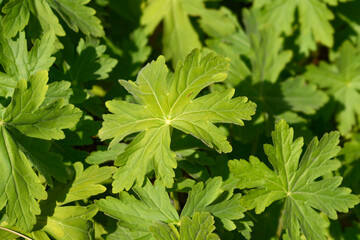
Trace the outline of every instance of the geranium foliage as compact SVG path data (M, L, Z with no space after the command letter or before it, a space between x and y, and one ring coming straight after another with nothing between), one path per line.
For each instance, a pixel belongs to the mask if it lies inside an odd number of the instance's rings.
M360 190L360 106L360 1L353 0L64 0L0 0L0 239L67 240L91 240L136 239L141 240L296 239L358 239L360 230L359 198Z

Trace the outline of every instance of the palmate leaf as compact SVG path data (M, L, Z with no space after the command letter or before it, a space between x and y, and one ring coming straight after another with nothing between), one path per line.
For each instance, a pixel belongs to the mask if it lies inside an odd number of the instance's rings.
M184 63L179 62L173 76L169 79L164 57L160 57L155 61L143 68L137 78L136 82L120 80L120 82L129 92L133 94L140 104L114 100L105 103L111 113L103 116L104 120L103 127L99 130L99 135L102 140L114 138L110 144L110 148L129 134L141 132L115 161L119 168L114 176L113 191L117 192L126 189L130 189L135 181L140 186L143 182L144 177L148 171L154 169L157 177L168 187L172 187L174 174L173 170L177 165L174 152L170 149L171 136L170 135L172 126L186 133L191 134L219 152L230 152L232 149L224 134L213 124L222 122L243 125L243 120L250 120L255 111L256 106L253 102L248 102L246 97L231 98L235 94L233 89L212 93L195 99L201 90L213 83L225 80L229 64L229 59L211 54L201 58L199 50L194 50L186 59Z
M60 181L65 181L64 176L58 174L55 166L60 166L58 170L60 173L64 173L64 169L61 165L57 156L54 159L54 163L46 163L44 157L48 156L54 157L54 154L47 153L43 157L41 150L29 149L33 146L39 147L35 140L32 144L28 137L36 137L44 139L59 139L64 137L62 129L73 127L79 119L81 115L81 111L72 105L64 105L61 98L45 106L41 106L45 98L47 89L47 71L42 71L29 77L28 81L20 80L17 85L14 92L10 103L3 113L1 119L1 162L0 160L1 168L4 172L1 176L0 185L0 208L5 208L8 223L15 226L19 229L28 232L35 223L35 215L40 214L40 210L39 205L36 199L45 199L47 195L38 177L32 169L32 164L48 179L52 176L57 178ZM46 152L47 145L42 146Z
M313 65L309 66L308 70L305 75L308 80L315 83L322 88L337 101L336 114L337 127L342 135L346 135L356 123L356 116L360 116L360 107L358 103L360 99L360 52L350 42L346 42L340 47L339 54L334 61L334 64L329 64L322 61L318 67Z
M65 32L59 21L52 8L57 11L70 28L76 32L80 29L84 34L99 37L105 35L99 19L95 15L95 10L89 7L85 6L90 0L81 0L77 1L65 0L9 0L2 9L2 11L5 15L2 21L2 24L4 28L4 38L10 38L15 36L18 32L23 30L28 23L32 13L37 19L45 32L50 30L54 31L57 36L65 36Z
M185 57L192 49L201 47L201 43L198 35L191 23L189 17L192 16L200 17L200 25L203 29L205 31L211 35L231 34L235 29L234 25L228 16L229 12L223 9L217 10L206 8L203 0L153 0L151 1L147 1L148 3L144 9L141 19L141 25L143 25L146 34L151 34L162 20L164 25L163 44L163 50L164 54L167 59L171 59L174 67L179 60L183 60ZM215 25L221 25L221 29L215 28L211 28Z
M198 235L199 239L208 239L204 236L214 237L218 235L210 234L215 230L214 223L214 217L218 217L225 226L234 226L233 220L237 220L243 217L244 208L240 206L240 194L230 194L222 189L222 181L220 177L208 180L205 184L201 183L196 184L190 193L188 199L180 217L171 203L167 192L158 179L153 186L148 179L144 187L135 187L131 189L137 194L133 196L126 192L121 192L119 199L108 197L105 199L97 200L95 203L99 210L112 217L119 220L117 232L111 235L128 239L196 239L187 237ZM176 226L180 224L180 236ZM158 237L163 234L163 238ZM233 230L233 227L227 228Z
M264 149L274 170L270 169L256 157L250 157L250 161L242 160L233 160L229 162L229 166L230 170L239 181L238 186L241 189L250 189L246 195L242 197L241 202L246 209L251 209L255 208L256 213L261 213L268 206L276 200L285 199L284 214L284 227L287 231L291 239L298 239L301 229L307 239L325 239L325 233L326 221L315 209L323 212L332 219L338 218L336 212L346 212L355 205L359 203L359 198L351 193L350 189L338 186L341 184L342 178L338 176L332 177L327 177L317 181L317 179L332 172L340 167L340 162L332 159L340 151L340 147L337 146L339 142L339 132L332 132L323 136L320 141L316 137L312 140L300 162L299 161L303 144L303 139L299 138L293 141L294 134L293 129L288 126L283 119L275 125L275 131L272 133L273 145L264 145Z
M254 0L254 9L260 9L259 18L264 25L266 25L270 22L274 24L279 32L283 32L287 35L293 34L294 29L293 25L295 19L296 9L298 14L299 30L298 44L300 45L300 52L307 54L311 51L316 50L316 43L319 42L328 47L332 47L334 42L333 37L334 30L330 22L334 17L332 12L327 5L337 5L338 0L328 2L320 0L292 0L294 1L280 0L270 1Z

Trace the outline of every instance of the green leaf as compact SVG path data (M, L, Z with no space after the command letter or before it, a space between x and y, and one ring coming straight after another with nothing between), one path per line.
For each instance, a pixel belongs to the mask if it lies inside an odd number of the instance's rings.
M52 54L54 49L54 45L56 40L54 33L51 31L49 31L45 33L44 34L40 40L36 40L33 47L29 53L28 60L29 75L35 74L36 73L42 70L48 70L53 64L55 60L55 57L51 57Z
M215 177L217 178L210 179L205 183L205 187L202 182L196 184L189 193L187 201L182 211L181 216L187 216L191 217L196 212L210 212L214 216L220 219L224 225L225 228L230 231L235 229L236 225L234 224L233 220L237 220L244 217L245 208L242 207L240 203L241 194L232 194L223 190L221 177Z
M41 201L41 215L36 217L37 223L32 231L26 230L20 232L35 239L48 240L50 236L55 239L69 240L76 239L87 240L94 239L94 231L92 218L94 217L98 210L95 205L83 206L61 206L75 200L85 200L90 196L95 195L106 190L105 188L97 183L109 179L113 169L112 167L104 167L92 166L83 172L82 173L83 167L81 163L74 163L78 174L75 180L69 189L64 190L64 184L59 184L56 186L54 191L49 190L49 196L46 201ZM53 206L54 200L59 197L63 198L66 190L70 190L67 194L66 200ZM96 175L92 174L97 171ZM81 185L83 189L79 189Z
M3 29L3 35L5 38L9 38L13 37L20 31L24 29L28 22L30 17L30 15L28 3L26 0L11 0L2 8L2 12L6 15L5 16L2 21Z
M117 226L116 230L113 232L107 235L106 234L106 239L109 240L116 240L120 239L129 240L153 240L152 236L148 233L142 232L137 232L139 231L134 232L126 228L119 226Z
M4 28L4 38L12 38L28 24L31 12L37 19L42 29L46 32L51 30L54 31L57 36L65 36L65 32L59 21L58 17L53 12L52 8L57 11L70 28L76 32L80 30L86 35L91 35L97 37L101 37L104 35L104 31L100 21L95 15L96 12L93 8L85 6L90 0L70 1L72 0L11 0L1 9L5 16L2 21L2 24Z
M99 164L103 163L107 161L115 160L120 154L124 152L124 151L127 146L126 144L118 143L111 148L112 149L106 150L106 147L101 150L94 151L84 160L89 164Z
M55 211L53 215L47 218L47 223L42 230L55 239L64 240L74 240L72 239L87 240L94 239L93 234L93 223L91 219L95 216L98 210L94 205L91 205L87 207L79 206L64 206L55 208Z
M181 219L180 235L180 239L184 239L203 240L220 240L219 236L217 234L213 233L212 233L215 229L213 216L209 213L204 212L204 213L195 212L191 220L189 217L185 216Z
M71 88L70 89L71 84L70 82L64 81L61 81L57 82L53 82L49 84L48 85L48 89L46 93L44 101L43 100L42 106L45 106L49 104L57 99L61 98L64 99L64 104L69 104L70 97L73 95L73 92Z
M356 123L356 116L359 116L360 112L360 108L357 102L360 101L360 96L359 92L360 88L360 53L350 42L346 42L340 47L338 57L334 60L334 64L329 64L322 61L318 67L310 65L306 74L308 80L317 84L320 88L324 88L326 92L330 95L337 101L336 118L337 126L342 135L346 135Z
M334 30L330 23L334 16L333 14L323 1L317 0L288 1L284 0L267 1L261 1L259 0L254 3L254 9L260 9L259 17L264 26L271 22L276 26L276 30L281 33L283 32L287 35L293 34L294 30L294 16L297 9L298 18L295 24L299 23L299 30L298 43L300 46L300 52L308 55L310 51L316 50L316 43L319 42L328 47L333 47L333 36Z
M174 232L173 230L169 225L162 222L155 222L154 225L149 227L149 231L151 232L154 239L161 240L179 240L179 234L177 228Z
M159 221L165 223L173 223L179 220L178 214L170 202L169 197L163 185L157 180L153 186L148 180L143 188L135 187L133 189L140 201L134 196L132 196L126 192L120 192L120 200L112 197L95 201L97 207L106 214L118 220L119 226L127 228L132 232L140 232L145 235L149 235L149 227L152 226L154 221Z
M52 65L56 58L51 57L54 49L55 37L53 31L48 32L44 33L41 39L36 40L30 52L27 51L27 43L24 32L20 32L18 37L15 40L11 39L0 38L0 63L3 67L8 77L12 79L7 86L14 86L14 80L18 81L22 79L28 79L30 75L32 75L40 71L44 70L48 70ZM8 92L12 94L12 90Z
M251 78L253 84L264 82L266 81L272 83L277 82L280 74L292 57L292 50L283 50L283 39L274 30L274 26L270 24L265 29L261 29L255 14L253 11L249 11L245 9L243 12L244 17L244 21L246 28L246 34L239 25L237 32L230 36L214 39L212 41L208 41L211 47L220 54L223 54L236 59L236 65L231 66L230 73L233 83L237 84L249 77ZM239 59L238 55L241 55L250 59L251 68L244 63L244 61Z
M8 97L12 95L13 91L15 88L17 84L17 82L14 78L10 77L5 74L1 72L0 73L0 96L4 97Z
M71 187L66 195L66 199L60 203L63 205L75 201L89 198L91 196L97 195L106 191L106 187L100 184L101 183L111 178L112 174L117 170L113 167L99 167L98 165L94 165L89 167L84 170L83 165L79 162L74 163L75 173L75 179L71 185Z
M285 121L281 120L275 127L275 131L272 133L273 145L264 144L264 150L274 170L270 170L265 164L261 162L255 157L250 157L250 162L243 160L234 160L229 162L230 171L239 179L238 187L241 189L250 189L246 195L242 197L241 202L247 209L251 209L255 208L256 213L261 213L268 206L275 201L285 198L284 217L284 227L287 231L292 239L298 239L300 227L307 239L325 239L325 235L326 221L315 209L324 213L333 219L337 218L336 212L346 212L355 205L359 203L358 197L350 193L350 189L338 186L341 184L342 178L337 176L333 177L328 177L318 180L318 178L328 174L340 167L340 163L336 160L331 160L340 151L340 147L337 146L339 142L339 133L333 132L324 135L320 141L316 137L312 140L299 163L299 160L303 143L303 139L299 138L293 141L294 134L293 129L288 126Z
M41 214L39 204L36 200L46 199L47 195L43 186L40 182L40 180L32 169L31 165L22 151L19 150L19 146L14 140L10 133L4 125L2 125L0 131L0 153L1 157L0 166L2 173L0 177L0 209L6 208L5 209L8 225L14 225L19 229L29 232L35 223L36 221L35 215Z
M50 140L51 139L60 139L65 137L62 129L69 128L75 126L82 114L80 110L71 105L64 105L64 100L60 98L45 106L41 107L45 97L48 87L46 84L48 80L47 73L46 71L42 71L30 77L28 81L22 80L19 81L13 95L11 102L3 115L3 122L7 125L17 128L19 131L28 136Z
M195 99L202 89L213 83L225 80L229 64L229 59L211 54L201 58L199 51L195 49L186 59L184 63L179 62L175 72L171 79L167 75L168 71L166 67L164 58L160 57L142 69L137 78L136 82L120 80L120 82L129 92L133 94L140 104L137 104L115 100L105 103L111 113L103 116L104 120L103 127L99 130L99 135L102 140L113 138L110 144L110 148L129 134L141 132L115 161L115 165L121 166L114 176L113 190L117 192L131 187L135 181L140 186L148 170L154 169L157 177L168 187L172 186L174 174L172 169L176 167L175 155L170 148L171 139L170 134L171 126L202 140L207 146L215 148L219 152L230 152L232 149L223 132L216 127L213 123L232 123L243 126L243 120L250 120L255 111L256 106L253 102L248 102L246 97L232 98L234 94L233 89L213 93Z
M213 49L219 53L235 59L234 64L230 66L229 77L229 82L234 85L238 85L237 89L241 95L245 95L258 104L258 112L265 112L271 116L270 120L289 111L300 112L307 114L313 114L328 101L327 95L321 91L317 90L315 85L306 83L303 77L288 78L284 81L281 76L292 56L291 50L283 50L283 39L276 32L270 22L265 29L261 29L258 25L258 20L254 11L250 11L244 10L244 20L246 28L246 34L239 25L238 32L229 37L214 39L208 42ZM258 121L264 121L263 115L258 115ZM242 45L249 46L247 50L240 47ZM242 60L248 58L249 61Z
M62 162L62 156L54 153L50 151L51 143L45 140L31 138L24 135L14 129L8 129L12 131L12 136L15 142L17 142L19 150L21 150L34 166L45 178L47 183L53 188L53 184L52 177L58 181L64 183L67 181L68 174L64 165ZM51 161L48 160L51 159Z
M132 189L136 195L132 196L126 192L121 192L119 199L111 197L95 201L96 206L107 215L119 220L116 236L118 237L122 236L126 239L155 239L206 239L206 235L210 239L218 235L211 233L215 230L214 223L214 219L211 213L220 218L224 223L228 223L243 216L242 211L243 210L239 203L240 194L232 195L223 195L224 191L220 189L222 182L220 177L207 181L205 189L202 183L196 184L190 195L180 219L178 214L171 203L167 192L158 179L153 186L148 179L144 187L135 187ZM198 234L198 238L192 238L193 234ZM180 226L180 235L176 226ZM198 213L202 210L210 212ZM190 230L190 232L185 231Z
M220 240L219 236L215 233L211 233L215 230L214 220L210 213L205 212L201 213L199 212L195 212L192 218L185 216L181 218L180 223L180 234L174 226L170 227L169 225L159 222L156 222L153 227L151 225L150 230L154 238L158 240L181 240L179 239L188 240Z
M328 96L321 91L317 90L315 85L309 84L306 83L304 78L300 77L290 78L280 84L283 95L284 101L290 106L292 111L298 112L302 112L306 114L314 114L320 107L324 105L324 103L328 101Z
M100 40L90 38L82 39L81 38L76 49L77 55L76 59L69 59L71 66L68 72L69 78L74 82L84 82L94 80L100 80L105 79L110 76L108 75L118 62L116 59L112 58L105 54L106 49L106 45L100 45Z
M47 1L48 0L25 0L23 1L28 1L30 11L36 16L40 24L42 29L46 32L51 30L52 31L58 36L65 36L65 32L59 21L57 17L51 9Z
M221 37L230 35L234 33L238 24L236 17L228 8L222 7L218 10L212 9L206 9L204 4L199 8L192 12L192 15L200 15L199 23L201 27L205 33L212 37ZM187 0L186 3L193 5L197 1L191 1Z
M164 55L167 59L171 59L174 67L179 60L183 60L190 51L195 48L201 48L202 44L196 31L192 25L189 16L199 17L199 21L200 25L206 33L212 36L222 36L232 34L235 30L235 25L230 15L231 15L230 11L225 8L221 8L220 10L211 9L207 9L204 2L201 0L196 0L192 1L186 0L181 1L173 0L169 1L165 0L155 0L153 1L149 1L143 11L143 14L140 20L146 34L151 34L159 23L163 21L164 30L163 39L163 51ZM221 26L221 28L217 28L217 26Z
M23 78L27 78L29 74L28 67L27 69L28 58L27 49L27 45L24 32L21 32L16 40L10 39L0 38L0 46L1 44L0 53L0 62L4 70L9 77L15 78L15 80L19 80Z
M154 1L151 1L146 7L141 18L141 24L145 26L145 33L149 34L153 31L160 21L164 20L163 50L164 54L167 59L172 59L173 65L174 65L180 60L184 59L187 53L191 51L192 49L201 47L201 42L189 19L188 14L185 10L183 5L183 1L177 1L158 0Z
M81 115L81 111L70 105L63 106L63 99L60 98L45 106L41 107L46 95L47 87L47 72L42 71L30 77L28 81L20 80L17 85L10 103L2 114L1 125L0 154L2 155L0 163L3 170L5 171L0 178L0 209L5 207L5 211L9 225L13 225L22 231L29 232L35 223L35 215L40 214L39 204L36 200L45 199L47 195L39 178L32 169L32 165L40 171L44 176L51 186L52 184L51 176L62 182L66 181L66 172L59 156L48 152L49 144L36 139L34 140L27 136L38 137L45 139L60 138L63 136L62 129L70 127L75 125ZM50 158L53 162L47 163Z
M54 8L67 24L70 28L76 32L80 30L86 35L91 35L97 37L101 37L104 35L104 31L100 21L95 15L96 11L92 8L85 6L91 0L80 0L76 1L68 0L47 0L48 4L53 8Z

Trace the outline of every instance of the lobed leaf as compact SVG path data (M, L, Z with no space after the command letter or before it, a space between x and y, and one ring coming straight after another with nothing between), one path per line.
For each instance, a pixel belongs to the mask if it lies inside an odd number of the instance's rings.
M45 106L41 106L46 97L47 85L47 72L42 71L29 77L28 81L20 80L15 89L10 103L3 112L1 118L1 132L2 136L0 140L1 167L4 171L0 179L0 209L5 208L5 213L9 225L13 225L21 230L29 233L36 221L35 215L40 214L39 204L36 200L46 199L47 195L43 186L32 168L34 166L43 174L47 181L52 186L51 176L62 182L66 181L66 172L59 156L48 152L49 146L47 142L42 142L39 140L33 140L29 137L37 137L48 140L53 138L58 139L64 136L62 129L71 127L75 125L81 115L81 111L72 105L64 105L62 98L55 99L53 102ZM50 163L45 163L50 159L54 161Z
M336 212L346 212L360 202L358 197L350 193L351 189L340 187L342 177L328 177L318 180L318 178L328 174L340 167L340 163L336 160L331 160L340 151L340 147L337 146L339 142L339 132L332 132L323 136L320 141L316 138L313 139L299 162L303 141L301 137L293 141L294 131L282 120L275 125L275 131L272 133L273 145L264 145L265 152L274 170L270 170L267 166L254 157L250 157L250 163L244 160L234 160L229 162L230 170L239 181L238 187L242 189L249 189L248 193L242 197L241 202L246 208L251 209L255 208L256 213L261 213L268 206L275 201L285 198L284 217L284 227L287 231L291 239L297 239L300 233L299 228L308 239L326 239L325 235L326 221L315 210L319 210L333 219L337 218Z
M105 103L112 114L103 115L104 121L103 126L98 133L102 140L113 138L110 144L110 148L129 134L141 132L116 160L114 164L120 167L115 174L113 186L115 193L124 189L130 189L135 182L139 185L143 184L144 177L148 171L154 169L157 177L168 187L172 187L174 174L173 170L177 165L174 152L170 149L171 137L171 126L198 138L210 147L214 147L219 152L230 152L232 149L225 136L214 124L223 122L244 125L243 120L250 120L255 111L256 104L247 101L246 97L233 98L234 90L218 92L196 98L201 90L213 83L224 81L229 65L228 59L212 54L202 57L198 50L194 50L186 59L184 63L179 63L173 76L169 79L164 57L160 57L140 71L136 82L120 80L120 83L138 100L138 104L115 100Z

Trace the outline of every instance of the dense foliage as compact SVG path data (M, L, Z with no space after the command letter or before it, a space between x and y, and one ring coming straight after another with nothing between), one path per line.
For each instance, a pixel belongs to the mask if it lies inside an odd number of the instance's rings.
M0 239L68 240L107 239L211 240L216 239L360 239L360 173L360 0L31 0L0 0Z

